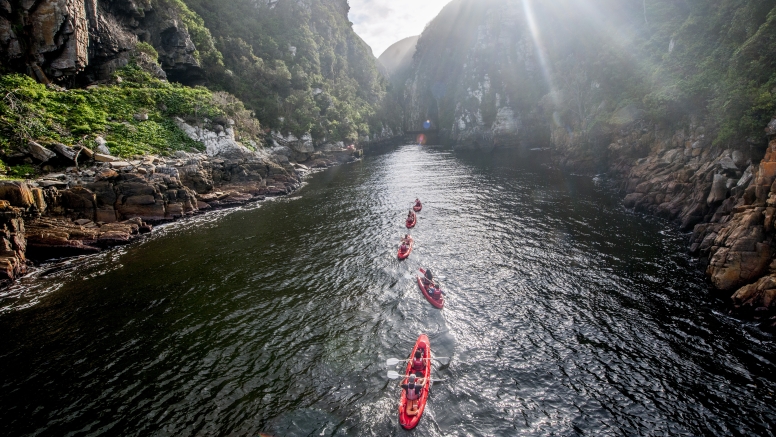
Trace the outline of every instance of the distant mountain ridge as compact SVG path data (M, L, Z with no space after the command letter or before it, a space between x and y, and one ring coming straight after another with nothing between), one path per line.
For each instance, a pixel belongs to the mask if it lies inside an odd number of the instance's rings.
M384 67L389 78L393 78L398 74L410 68L412 64L413 57L416 51L417 43L421 36L417 35L403 39L395 43L385 50L378 58L378 62Z

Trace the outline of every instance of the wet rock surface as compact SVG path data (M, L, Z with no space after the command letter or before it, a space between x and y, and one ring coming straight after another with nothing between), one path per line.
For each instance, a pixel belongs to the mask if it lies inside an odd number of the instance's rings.
M637 211L657 215L677 222L683 230L692 231L688 250L705 264L706 274L714 287L724 293L732 293L732 312L743 317L752 317L763 322L763 327L776 328L776 244L776 132L773 120L765 131L770 140L764 155L753 147L748 147L749 151L713 147L706 137L704 127L695 125L671 134L647 129L636 119L626 126L618 126L608 133L609 145L605 153L610 159L609 172L622 182L624 205ZM553 136L560 144L561 155L558 160L562 165L596 171L596 161L585 144L560 132Z
M28 259L37 262L58 258L91 254L113 246L127 244L152 230L154 225L183 218L214 209L232 207L276 196L288 195L300 186L302 175L311 168L323 168L354 160L353 153L313 153L306 165L287 161L281 165L269 153L251 152L241 146L221 149L216 156L197 153L178 152L172 157L147 156L123 161L115 158L93 161L90 166L81 168L70 167L63 172L52 173L34 181L1 181L0 189L0 280L13 280L26 272Z

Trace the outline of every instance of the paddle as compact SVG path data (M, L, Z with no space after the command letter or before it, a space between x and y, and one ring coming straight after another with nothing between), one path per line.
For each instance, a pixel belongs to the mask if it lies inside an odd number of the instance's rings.
M406 377L408 375L402 375L395 371L388 371L387 376L389 379L394 380ZM444 381L446 380L435 379L431 379L431 382L439 382Z
M409 359L401 360L397 358L389 358L386 362L386 366L392 366L396 365L401 362L405 362L410 361ZM448 365L450 361L450 357L435 357L437 358L432 358L430 359L438 361L440 364L444 365ZM427 358L422 358L425 360L430 360Z

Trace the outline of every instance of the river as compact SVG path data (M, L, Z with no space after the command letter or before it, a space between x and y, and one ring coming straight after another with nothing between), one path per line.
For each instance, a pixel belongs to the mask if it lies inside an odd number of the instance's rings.
M686 238L667 222L626 211L606 184L554 170L529 153L470 155L417 146L404 146L310 176L305 186L291 197L206 215L165 226L140 242L91 256L44 266L0 295L0 422L6 436L200 436L400 436L397 382L386 379L386 358L407 356L419 333L428 333L435 355L452 357L451 365L436 369L427 409L415 433L426 436L774 435L776 425L774 339L752 324L728 317L721 297L710 291L702 272L685 252ZM445 310L436 310L423 298L414 279L419 267L431 267L449 293ZM414 235L417 245L408 261L398 262L396 252L409 205L416 196L425 201Z

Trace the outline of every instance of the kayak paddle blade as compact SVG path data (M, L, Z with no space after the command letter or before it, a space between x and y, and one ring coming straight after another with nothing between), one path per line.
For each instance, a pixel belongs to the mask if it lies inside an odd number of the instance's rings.
M394 371L388 371L387 373L387 377L392 380L395 380L400 378L401 376L398 372Z
M389 358L386 362L386 366L394 366L401 362L402 361L396 358Z
M439 358L434 359L440 363L440 364L444 365L448 365L450 362L450 358L446 357L443 357Z

